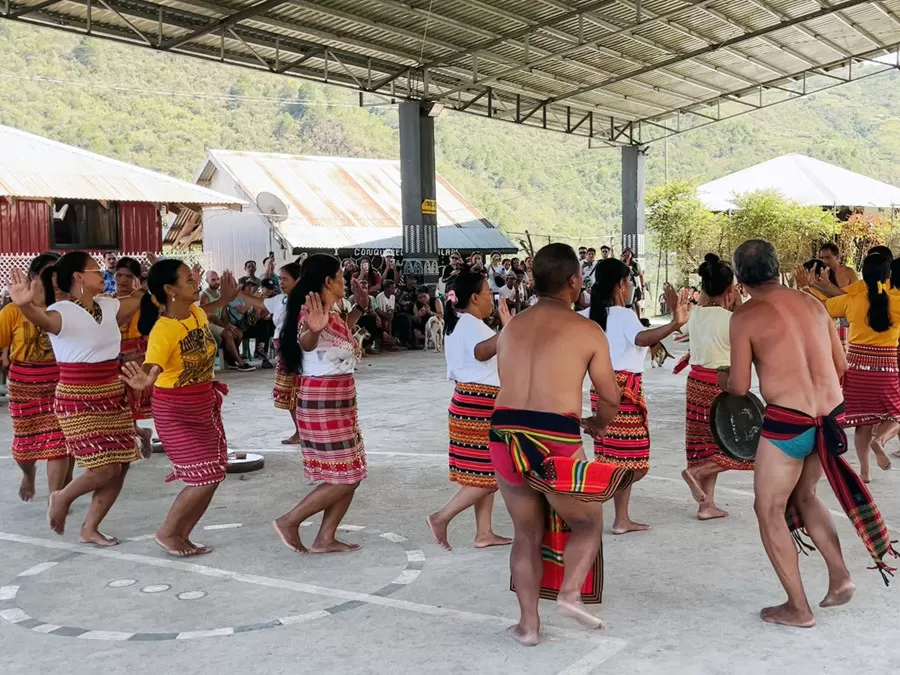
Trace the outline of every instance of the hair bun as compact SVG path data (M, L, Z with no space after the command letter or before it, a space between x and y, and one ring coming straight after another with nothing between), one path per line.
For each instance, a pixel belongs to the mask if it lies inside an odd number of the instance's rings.
M707 253L704 257L704 261L710 265L717 264L720 260L719 256L714 253Z

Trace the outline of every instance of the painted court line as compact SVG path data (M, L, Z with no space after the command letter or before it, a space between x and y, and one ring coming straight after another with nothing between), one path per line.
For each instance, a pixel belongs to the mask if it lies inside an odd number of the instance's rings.
M203 527L204 530L209 531L231 529L241 528L243 523L225 523L227 524L208 525Z
M57 562L45 562L34 566L18 574L17 576L22 577L35 576L57 565Z
M418 614L458 620L477 624L507 627L515 623L514 619L419 603L387 597L244 573L180 561L158 558L106 549L93 549L65 542L0 532L0 540L42 547L56 550L77 551L84 555L177 570L212 578L225 579L258 586L273 588L391 608ZM619 649L624 648L626 641L619 638L598 635L594 632L548 626L543 631L549 636L574 639L599 645L609 642L619 645ZM179 634L178 639L230 635L230 629L215 629L215 631L204 631ZM13 624L29 619L20 609L0 611L0 616Z

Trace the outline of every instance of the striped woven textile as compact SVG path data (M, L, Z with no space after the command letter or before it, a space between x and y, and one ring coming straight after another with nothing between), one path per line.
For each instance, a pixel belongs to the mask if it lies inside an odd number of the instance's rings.
M642 381L642 374L616 370L617 383L622 391L622 398L618 412L608 427L603 438L594 440L594 454L598 461L633 470L645 472L649 470L650 444L648 416ZM592 388L591 393L591 409L596 413L598 396Z
M126 392L134 421L152 419L151 397L153 390L149 388L141 391L133 389L126 384ZM147 341L146 338L122 339L120 359L123 363L131 361L143 364L147 348Z
M712 402L722 392L718 385L718 371L697 365L693 365L687 379L686 390L685 449L688 468L712 462L726 470L754 470L754 462L744 462L733 459L724 454L717 445L712 434L710 417Z
M886 585L897 568L888 566L882 559L887 555L896 558L900 556L893 548L889 533L874 499L866 486L841 455L848 450L848 440L840 422L845 407L841 405L825 417L814 418L800 411L773 405L767 405L761 436L771 440L791 439L811 429L816 429L816 451L824 470L825 476L844 512L853 525L873 559ZM801 540L801 535L806 533L800 512L793 503L789 501L786 513L786 521L801 549L813 548Z
M288 410L295 411L297 402L297 378L296 374L287 372L279 353L279 340L275 338L274 343L276 355L275 372L275 381L273 391L273 396L274 404L276 409Z
M55 361L43 362L12 362L9 369L8 380L9 412L13 428L12 455L16 461L37 461L62 459L68 456L65 438L59 425L54 408L56 390L59 379L59 367Z
M849 325L846 320L838 319L836 322L836 328L838 336L846 352L848 347L849 329Z
M850 344L847 351L848 369L843 378L843 392L846 409L844 420L845 427L855 427L876 424L883 421L892 420L900 421L900 373L896 347L883 347L865 346Z
M65 437L69 456L73 456L80 468L91 469L117 463L129 463L140 458L137 442L136 430L125 392L124 384L119 380L119 360L96 363L59 363L60 380L56 390L55 411L62 431Z
M450 402L448 414L449 436L449 476L450 480L463 486L496 489L497 485L490 454L489 435L494 404L499 388L487 385L468 383L457 383Z
M356 390L353 374L324 377L299 376L298 381L298 395L295 416L299 433L305 475L308 479L333 484L350 484L359 482L367 476L365 448L358 424Z
M228 390L224 384L214 381L178 388L155 388L152 399L153 414L158 435L172 466L172 472L164 482L180 480L187 486L200 486L220 483L225 479L227 464L227 444L221 416L222 399Z

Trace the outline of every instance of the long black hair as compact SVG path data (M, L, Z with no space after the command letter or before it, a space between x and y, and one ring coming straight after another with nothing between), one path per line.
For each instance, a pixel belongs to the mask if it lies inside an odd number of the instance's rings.
M324 254L312 254L302 264L298 281L288 298L286 313L279 344L280 354L287 372L302 372L302 350L298 341L299 317L308 295L313 292L321 293L328 279L333 279L341 274L341 263L335 256ZM326 312L331 308L325 307Z
M589 317L606 331L609 308L615 305L614 293L620 283L629 278L631 272L627 264L617 258L609 258L598 261L594 274L595 280L591 290L591 301Z
M115 268L117 272L120 269L127 269L130 273L134 275L136 279L140 280L142 273L141 265L137 260L131 257L125 256L118 259Z
M43 279L43 270L48 267L51 271L47 275L51 284L51 291L53 291L52 286L52 268L59 259L59 255L51 252L38 255L34 258L29 265L27 276L31 280L38 278ZM44 291L45 303L49 296L55 303L55 292L51 292L49 295Z
M165 285L176 285L178 281L178 274L184 263L176 259L163 259L158 261L149 269L147 278L148 292L141 298L140 310L137 327L141 335L149 335L159 316L161 307L166 306L167 297Z
M892 324L889 302L889 295L884 287L879 287L880 284L884 284L890 279L891 265L891 260L880 254L876 253L867 256L863 261L862 272L863 279L866 283L869 303L868 318L868 324L875 332L886 332Z
M289 262L281 267L280 270L286 272L290 277L296 281L300 278L301 274L301 265L296 262Z
M444 329L445 335L451 335L457 324L460 317L456 310L465 310L469 305L473 296L481 292L487 281L480 273L466 271L459 274L454 281L453 290L457 300L455 304L445 299L444 306Z
M704 262L699 266L698 274L701 278L701 286L706 295L711 298L721 296L733 285L734 277L733 269L726 263L721 261L719 257L713 253L708 253L704 258Z
M73 278L75 273L83 273L92 258L88 253L81 251L72 251L59 258L54 265L45 267L41 274L41 279L43 286L46 306L49 306L55 302L55 295L54 286L64 293L71 294Z

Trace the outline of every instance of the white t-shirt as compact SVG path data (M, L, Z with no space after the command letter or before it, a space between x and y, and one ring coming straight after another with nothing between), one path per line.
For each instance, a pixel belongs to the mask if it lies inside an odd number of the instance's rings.
M516 298L516 287L509 288L506 284L499 289L498 293L500 298L504 300L509 300L515 302Z
M481 320L468 313L460 312L458 321L452 333L445 337L444 350L447 366L447 379L462 383L487 385L499 387L500 383L497 368L497 360L496 356L486 361L477 361L474 351L477 345L493 337L496 333Z
M376 296L376 308L384 312L393 312L395 309L396 295L391 295L389 298L383 291Z
M90 313L73 302L66 300L57 302L49 306L47 310L59 313L61 320L61 329L58 335L49 334L50 340L56 360L63 363L98 363L118 359L121 349L121 336L116 317L120 304L118 298L104 297L97 297L93 300L102 310L102 320L99 326Z
M274 324L274 334L276 339L279 339L286 316L288 295L286 293L263 299L263 303L266 309L272 316L272 320Z
M637 335L645 329L633 310L625 307L610 307L607 319L606 333L609 345L611 359L614 370L636 373L643 373L645 369L645 360L649 347L636 347L634 341Z
M688 323L682 327L681 332L690 337L690 364L713 369L730 366L730 321L733 313L721 307L713 306L711 307L696 307L692 310Z
M505 284L504 282L507 272L502 265L499 265L488 268L488 279L492 292L498 293ZM500 284L495 283L498 276L502 278Z

